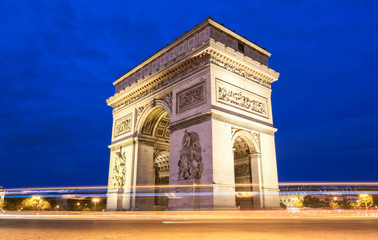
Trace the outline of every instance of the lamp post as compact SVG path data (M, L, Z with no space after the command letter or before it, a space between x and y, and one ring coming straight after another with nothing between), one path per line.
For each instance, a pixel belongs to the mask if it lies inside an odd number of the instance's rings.
M93 197L92 202L94 202L94 211L96 211L96 205L98 201L99 203L99 199L98 198L94 198Z

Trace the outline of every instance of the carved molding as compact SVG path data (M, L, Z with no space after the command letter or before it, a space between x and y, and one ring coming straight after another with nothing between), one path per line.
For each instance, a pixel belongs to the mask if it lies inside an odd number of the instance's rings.
M155 143L154 146L153 158L156 158L159 154L159 153L163 152L167 151L165 152L169 152L169 145L166 145Z
M236 165L234 167L235 173L235 177L241 177L248 176L248 178L251 172L250 165L249 163L248 163L244 164Z
M204 41L208 39L212 39L223 44L224 45L231 48L235 51L237 51L246 56L268 67L268 59L270 55L268 52L249 45L232 35L234 33L227 33L219 28L219 26L212 26L210 22L210 26L204 26L199 29L196 29L194 33L180 37L174 45L170 44L170 47L166 48L161 54L156 54L139 65L143 65L138 69L132 69L129 73L124 75L121 80L117 81L115 90L116 94L139 80L150 74L161 67L165 66L170 61L180 56L184 55L185 52L190 51ZM240 51L239 44L243 45L243 50Z
M268 118L268 100L251 92L242 89L217 79L217 101L221 103L225 104L247 111L258 115L263 116Z
M177 106L176 109L177 113L184 111L202 104L206 102L205 83L203 82L199 84L198 84L187 89L181 92L176 95Z
M135 109L136 115L135 114L136 118L136 121L139 119L142 113L147 106L149 104L145 104L145 105L140 106Z
M204 67L211 63L216 65L226 70L246 78L256 83L268 88L271 88L271 82L263 79L261 74L259 75L254 72L249 70L247 67L225 58L219 53L213 50L207 50L199 55L186 61L178 66L170 70L164 74L145 85L140 87L136 90L131 92L127 95L121 100L115 103L111 104L113 107L113 113L117 112L129 105L142 98L178 81L182 78Z
M268 81L261 79L263 78L258 77L253 73L249 71L245 68L240 67L235 64L234 64L223 59L215 54L212 54L212 57L210 58L210 62L226 70L246 78L265 87L270 88L271 88L271 83Z
M173 96L171 91L170 93L166 94L160 98L158 99L164 101L170 108L172 111L172 100Z
M138 70L130 75L124 78L116 84L116 93L117 93L134 83L140 79L146 76L160 67L164 66L165 64L183 54L189 50L189 51L200 43L204 41L210 37L210 27L206 27L195 31L197 32L185 38L173 47L166 50L165 53L156 58L142 68Z
M178 172L178 180L185 180L200 179L202 175L203 169L202 157L201 152L202 152L199 140L198 134L195 132L188 132L185 130L182 142L182 147L180 151L180 158L178 164L179 171Z
M132 115L130 114L122 118L115 121L114 130L114 138L129 132L131 131L131 119Z
M252 137L254 142L255 142L256 146L255 146L257 151L260 152L261 150L261 145L260 134L261 133L257 132L242 128L240 128L232 126L231 129L231 134L232 138L233 138L235 134L239 131L245 131L249 133Z
M152 94L161 89L169 85L178 81L182 78L185 77L193 72L203 68L210 63L210 55L204 54L191 59L175 69L173 69L145 86L141 87L142 91L136 91L129 94L132 95L124 100L120 101L120 103L113 106L114 110L113 113L117 112L134 102L150 94Z
M111 189L115 191L118 191L119 189L123 189L124 186L126 181L126 155L124 151L122 154L122 149L120 149L120 152L115 152L115 160L114 162L112 175L111 182Z

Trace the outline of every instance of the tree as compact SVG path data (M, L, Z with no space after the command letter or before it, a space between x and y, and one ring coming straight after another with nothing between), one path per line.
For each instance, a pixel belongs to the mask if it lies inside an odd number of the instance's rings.
M335 202L331 200L330 202L329 200L329 206L333 209L339 209L340 207L338 202Z
M31 197L33 198L28 198L22 201L22 208L26 210L43 210L50 209L51 207L50 203L42 198L38 197Z
M298 208L303 208L304 205L302 200L298 199L296 199L295 202L295 206Z
M351 209L352 207L350 203L345 200L338 202L339 205L341 209Z
M303 206L309 208L326 208L330 205L328 203L319 199L315 197L311 197L310 195L306 195L303 199Z
M19 210L21 207L21 203L23 199L19 198L6 198L8 199L4 199L4 200L1 207L4 210Z
M357 203L350 203L351 207L354 209L359 209L360 207L360 206L359 202L355 202Z
M373 197L371 195L365 194L360 194L359 197L359 201L358 203L360 207L365 207L367 211L368 207L369 207L373 205Z

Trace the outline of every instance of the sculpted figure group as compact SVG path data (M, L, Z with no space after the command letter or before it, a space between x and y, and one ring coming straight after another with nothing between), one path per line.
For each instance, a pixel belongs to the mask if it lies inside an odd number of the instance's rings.
M180 158L178 164L179 169L178 176L179 180L185 180L200 179L203 171L203 166L201 152L201 146L200 146L198 134L194 132L189 132L185 131L182 142L182 148L180 152Z

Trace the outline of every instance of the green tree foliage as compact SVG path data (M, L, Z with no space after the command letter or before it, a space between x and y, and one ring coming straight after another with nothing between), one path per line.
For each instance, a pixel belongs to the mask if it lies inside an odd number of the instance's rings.
M322 201L319 199L315 197L311 197L310 195L306 195L303 199L303 206L307 208L328 208L329 206L329 205L328 201Z
M287 209L287 206L282 202L280 202L280 207L284 209Z
M46 210L51 208L51 207L50 203L42 198L27 198L22 201L22 208L25 210Z
M348 202L344 200L339 202L338 203L341 209L351 209L352 208L351 203L348 203Z
M22 198L5 198L3 202L1 208L4 210L10 211L15 210L19 210L21 208L21 204L23 200Z

